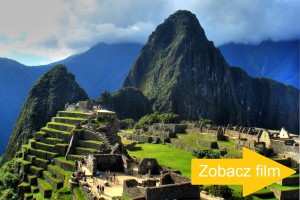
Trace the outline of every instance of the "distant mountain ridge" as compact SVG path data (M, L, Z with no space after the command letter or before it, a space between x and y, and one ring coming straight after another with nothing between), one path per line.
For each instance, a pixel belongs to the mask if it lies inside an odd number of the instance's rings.
M0 142L0 156L4 151L14 124L30 90L35 81L44 73L55 65L60 63L66 65L69 71L75 74L78 82L85 90L91 98L97 99L102 92L106 90L112 92L120 88L131 66L138 56L143 45L131 43L117 44L110 44L100 43L85 52L81 54L71 56L63 60L43 66L29 67L10 59L0 58L0 116L1 120L0 125L1 133L3 138ZM220 49L226 61L233 66L238 66L244 69L251 75L251 70L256 70L258 78L262 72L260 63L280 63L280 67L265 68L264 76L275 79L279 77L281 81L286 84L292 84L299 81L299 78L295 72L299 67L297 56L297 41L291 41L289 42L268 42L262 48L258 45L237 45L233 44L220 46ZM262 51L257 49L263 49L263 52L272 52L267 54L257 54ZM279 47L286 50L275 50ZM276 56L275 62L271 56ZM289 53L277 53L279 52L291 52ZM290 64L285 65L286 62ZM254 63L256 67L251 64ZM254 61L259 60L259 62Z
M250 76L257 77L263 77L270 78L289 85L299 88L300 45L300 40L295 40L293 41L278 41L280 42L265 41L257 45L234 44L232 43L224 45L219 47L226 61L232 66L238 66L244 69Z
M294 87L285 85L275 81L263 78L252 78L246 72L241 69L231 68L226 62L219 49L215 48L213 42L207 40L204 31L195 15L187 11L177 11L156 28L156 30L150 35L148 40L130 71L123 84L123 87L135 87L142 91L149 100L154 111L165 112L172 112L178 114L184 119L191 119L208 118L213 120L218 124L226 125L228 123L236 124L246 126L257 126L272 129L279 129L283 126L295 133L299 133L299 90Z
M88 96L82 88L76 83L74 75L68 72L66 68L62 65L57 65L49 71L44 74L34 85L31 90L26 101L23 106L18 118L17 122L15 123L14 130L11 135L10 140L7 147L3 161L7 161L14 157L15 153L19 150L22 144L27 143L28 139L32 137L34 132L37 131L55 116L55 115L59 110L63 110L66 103L73 103L77 102L81 100L87 100Z
M91 98L98 98L102 92L106 90L112 92L118 89L121 85L130 68L131 64L133 63L142 47L142 45L134 43L112 44L99 43L87 51L81 54L71 56L61 61L42 66L29 67L10 59L0 58L0 86L1 90L0 95L0 117L2 120L0 123L1 133L3 138L0 142L0 155L4 152L15 122L17 118L22 106L25 101L30 89L34 83L39 77L56 64L63 64L67 67L69 71L75 74L76 80L84 90L88 93Z

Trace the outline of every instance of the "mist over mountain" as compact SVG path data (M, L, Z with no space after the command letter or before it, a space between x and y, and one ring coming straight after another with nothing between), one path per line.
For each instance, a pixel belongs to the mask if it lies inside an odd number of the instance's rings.
M219 47L226 61L232 66L239 66L247 72L250 76L257 77L264 77L273 79L283 83L289 85L299 88L299 76L300 44L300 40L296 40L292 41L281 41L277 42L267 41L261 43L257 45L233 44L234 43L223 45Z
M188 11L177 11L156 28L156 30L150 35L148 40L130 71L123 84L123 87L135 87L142 91L149 100L154 111L165 112L172 112L178 114L185 119L189 119L208 118L213 120L218 124L224 124L231 123L246 126L258 126L270 129L279 129L283 126L295 133L299 133L299 90L293 87L268 79L259 79L250 77L242 69L240 74L244 74L243 78L237 74L236 70L231 68L226 62L220 51L214 46L213 42L207 40L204 31L200 25L196 16Z

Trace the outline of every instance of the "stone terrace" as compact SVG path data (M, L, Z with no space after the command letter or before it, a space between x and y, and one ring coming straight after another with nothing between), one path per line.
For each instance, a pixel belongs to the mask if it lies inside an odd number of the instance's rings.
M34 134L34 138L29 140L28 144L22 146L22 151L17 154L21 157L16 159L19 164L22 173L21 182L18 186L18 190L19 196L23 199L42 199L49 198L55 194L65 194L70 195L68 187L69 180L73 171L75 170L75 160L79 160L89 153L99 153L106 147L101 139L101 135L92 130L85 130L80 127L75 127L75 124L86 123L93 115L93 113L85 113L77 111L60 111L56 117L39 131ZM73 140L75 136L77 140ZM66 155L68 151L67 160Z

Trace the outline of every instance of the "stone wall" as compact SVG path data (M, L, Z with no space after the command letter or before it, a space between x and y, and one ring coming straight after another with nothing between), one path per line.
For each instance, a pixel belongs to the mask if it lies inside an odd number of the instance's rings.
M94 155L89 154L87 158L85 160L86 164L85 164L88 170L94 175L96 175L97 169L97 161L95 157L94 156Z
M163 175L160 179L160 185L178 184L185 183L190 183L190 178L182 176L182 175L174 173L167 173Z
M97 200L97 198L92 191L92 190L88 185L87 183L83 181L79 181L79 185L81 190L82 190L83 194L85 195L88 200Z
M123 155L117 154L94 154L93 156L95 157L96 161L96 170L104 170L119 171L123 171L124 167L122 156Z
M256 143L247 141L241 140L236 140L235 143L235 149L239 151L242 151L242 148L245 147L252 150L255 150L255 144Z
M262 131L262 133L259 138L259 142L263 142L265 143L265 147L268 148L270 148L271 142L271 138L270 134L267 130L263 130L265 131Z
M227 135L231 137L238 138L239 140L239 135L240 137L239 132L240 131L233 130L226 128L225 133Z
M139 163L138 168L138 173L141 174L147 174L149 171L150 169L151 173L152 174L156 174L154 175L160 174L160 170L157 160L154 158L145 158Z
M270 189L274 194L277 199L284 200L299 200L299 189L297 190L282 191L275 189L271 187L270 188Z
M288 177L290 178L285 178L279 181L278 184L281 185L285 186L294 185L299 185L299 177Z
M183 142L177 139L173 138L171 139L170 140L171 144L176 147L187 151L194 152L192 151L197 151L198 149L194 147L191 147L190 145Z
M157 187L151 187L145 188L145 196L147 200L167 199L191 199L195 200L200 199L200 195L199 186L195 185L191 185L190 183L183 183L181 184L177 184L165 185Z
M271 140L271 142L270 147L277 153L286 155L287 157L291 157L294 162L299 163L300 158L299 151L299 146L294 145L292 146L286 145L284 141L276 140Z
M131 199L140 198L145 196L145 192L144 187L138 186L138 182L134 179L127 179L129 180L124 180L123 187L123 195L125 195L131 198Z
M166 124L160 123L156 123L148 127L148 131L151 132L155 131L156 130L166 131L172 133L185 133L185 131L187 127L187 125L183 124Z

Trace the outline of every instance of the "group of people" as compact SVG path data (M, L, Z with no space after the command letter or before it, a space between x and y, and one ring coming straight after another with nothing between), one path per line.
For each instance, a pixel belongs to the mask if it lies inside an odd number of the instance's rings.
M97 190L100 195L105 193L104 192L105 187L101 185L97 185Z

